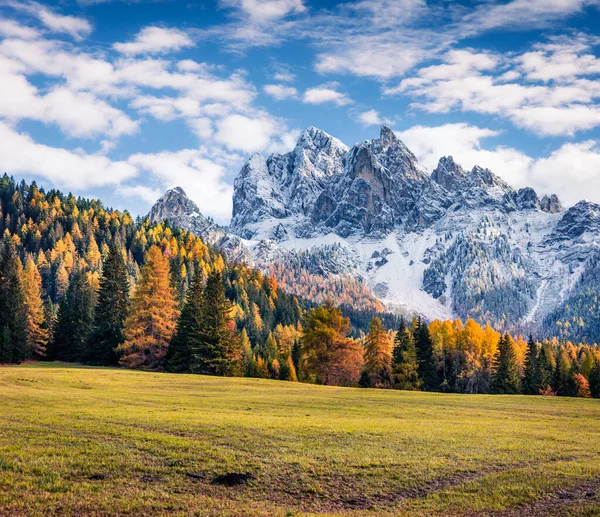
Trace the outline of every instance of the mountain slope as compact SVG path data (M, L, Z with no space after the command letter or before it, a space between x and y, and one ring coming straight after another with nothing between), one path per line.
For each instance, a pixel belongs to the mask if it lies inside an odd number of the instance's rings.
M232 225L212 240L219 246L220 239L232 239L245 252L241 256L264 270L297 270L288 281L290 290L302 283L302 270L326 278L353 278L367 285L378 299L392 308L433 318L470 317L505 328L540 331L551 313L586 291L586 278L596 278L591 274L583 274L596 266L598 251L597 238L600 227L600 206L583 201L565 211L556 195L540 197L532 188L514 189L488 169L477 166L467 172L450 157L441 158L436 169L429 173L389 128L383 126L379 137L348 148L319 129L307 128L290 154L268 156L252 155L234 182ZM206 225L184 209L175 216L178 225L204 233ZM153 208L156 218L174 216L174 212L161 206ZM313 291L313 298L324 295Z

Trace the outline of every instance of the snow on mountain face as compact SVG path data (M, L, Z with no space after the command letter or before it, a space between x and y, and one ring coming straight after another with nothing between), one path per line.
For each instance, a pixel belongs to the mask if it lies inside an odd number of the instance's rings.
M322 131L311 127L302 134L294 150L284 155L275 154L266 159L257 153L247 161L234 183L233 216L229 232L235 235L254 265L266 270L274 264L302 264L311 274L348 275L364 280L378 298L389 305L434 318L470 317L501 326L535 326L570 295L587 264L598 255L596 236L600 230L600 206L584 201L565 211L555 195L539 197L532 188L514 189L489 170L478 166L467 172L450 157L442 157L431 175L390 129L383 126L379 138L348 147ZM182 205L176 204L179 224L193 231L206 232L205 225ZM171 213L173 207L155 210L154 217L159 219Z

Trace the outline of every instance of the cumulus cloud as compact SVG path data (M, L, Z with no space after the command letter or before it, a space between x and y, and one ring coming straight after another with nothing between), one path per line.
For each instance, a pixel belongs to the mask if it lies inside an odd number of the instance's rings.
M238 9L254 20L263 21L267 21L281 18L294 13L303 13L306 9L303 0L221 0L221 4L225 7L229 7Z
M557 193L565 205L572 205L582 199L589 199L600 204L600 142L592 140L576 143L565 143L546 156L534 158L513 148L502 146L484 146L484 140L498 136L498 131L460 123L432 127L414 126L397 134L409 147L429 170L435 168L440 157L450 155L466 169L470 169L476 164L490 169L516 188L528 186L535 188L539 194Z
M297 96L298 92L296 88L279 84L268 84L263 87L263 90L269 95L273 97L278 100L282 100L288 98L292 98Z
M465 50L447 52L438 64L422 68L395 87L384 88L384 95L406 95L417 99L411 107L433 113L445 113L458 110L506 117L518 126L543 136L571 135L600 125L600 112L596 102L600 95L600 80L597 76L598 60L589 54L584 53L587 47L578 42L568 49L563 45L552 44L533 53L528 52L515 56L501 56ZM526 75L526 80L520 80L522 73Z
M7 1L6 4L20 11L35 17L51 31L57 33L63 33L68 34L76 40L81 41L91 33L93 28L90 22L84 18L67 15L62 15L55 12L40 3L32 1L25 1L21 2L15 1Z
M217 130L215 136L215 140L225 145L228 149L242 151L250 153L251 152L264 150L269 144L271 139L278 131L278 127L272 119L268 118L252 118L239 114L235 114L224 118L216 122Z
M141 30L132 41L125 43L117 43L113 44L113 48L117 51L127 55L150 54L160 54L178 50L185 47L189 47L194 45L192 39L184 32L177 29L170 29L154 26L150 26Z
M314 104L333 103L339 106L349 105L352 101L347 95L337 91L336 89L337 84L330 84L328 85L323 85L307 89L303 96L303 102L309 104Z
M39 35L38 31L29 27L20 24L12 20L6 19L0 21L0 35L6 37L14 37L24 39L36 39Z
M116 184L134 177L137 173L136 167L126 162L120 161L112 161L105 156L88 154L81 152L76 153L67 149L51 147L37 143L29 136L16 131L5 123L0 121L0 153L3 170L11 174L24 175L33 174L52 181L56 185L70 188L81 189L106 185Z

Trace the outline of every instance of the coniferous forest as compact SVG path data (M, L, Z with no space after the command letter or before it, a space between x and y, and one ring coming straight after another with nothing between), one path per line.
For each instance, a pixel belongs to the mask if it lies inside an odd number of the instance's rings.
M539 340L497 332L488 324L482 326L472 319L427 322L417 317L409 321L386 314L335 306L335 299L316 306L283 291L274 279L244 265L228 263L220 253L189 232L105 208L100 201L76 198L53 189L45 193L34 184L17 183L6 175L0 181L0 363L18 363L30 360L53 360L100 365L213 375L258 377L333 385L469 393L492 393L600 397L600 351L597 346L554 339Z

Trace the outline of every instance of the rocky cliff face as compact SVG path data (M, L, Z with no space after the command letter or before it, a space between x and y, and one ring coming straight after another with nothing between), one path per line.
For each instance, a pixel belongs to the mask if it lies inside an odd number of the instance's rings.
M565 211L555 194L540 198L532 188L514 189L488 169L478 166L466 171L449 156L442 158L430 174L388 127L382 127L379 137L350 147L312 126L301 135L294 149L285 155L274 154L267 158L255 153L247 162L234 182L233 219L227 231L204 218L196 206L176 189L166 194L151 211L152 220L168 219L268 271L275 264L306 268L310 274L323 274L323 257L327 257L326 275L363 279L377 296L389 305L419 313L428 318L474 317L480 321L521 328L538 327L548 314L567 301L576 284L581 293L581 277L591 261L597 262L596 236L600 230L600 206L584 201Z

